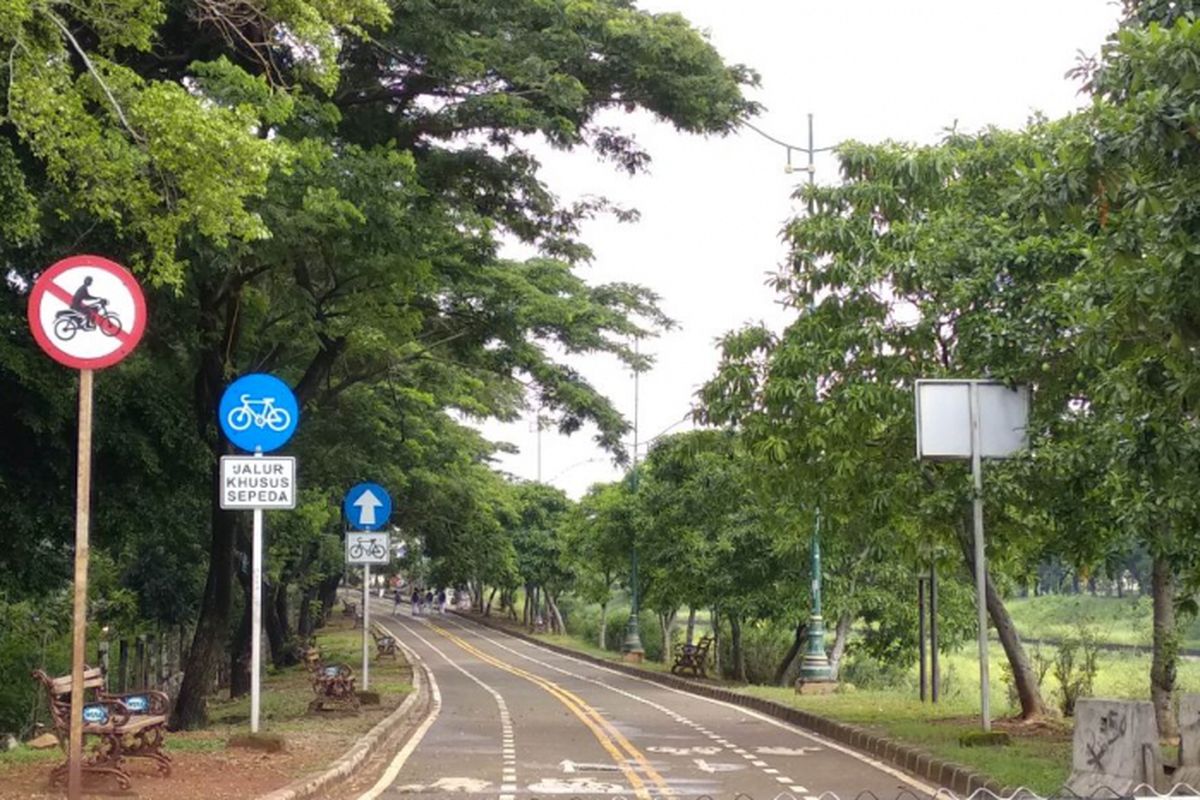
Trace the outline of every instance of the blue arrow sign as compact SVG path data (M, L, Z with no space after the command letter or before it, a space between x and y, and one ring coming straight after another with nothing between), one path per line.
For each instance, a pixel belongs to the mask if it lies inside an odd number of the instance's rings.
M343 507L344 514L351 528L358 530L376 530L385 526L390 518L392 507L390 495L380 485L373 483L360 483L349 490L345 497Z
M290 388L280 379L268 374L254 373L239 378L226 389L219 404L218 420L224 433L235 446L248 452L271 452L283 446L294 434L299 420L298 404Z

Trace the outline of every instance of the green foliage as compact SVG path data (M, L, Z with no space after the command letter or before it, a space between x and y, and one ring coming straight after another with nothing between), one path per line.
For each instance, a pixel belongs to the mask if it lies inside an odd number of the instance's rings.
M1098 668L1097 661L1099 646L1095 632L1090 626L1082 625L1075 636L1065 639L1059 645L1053 661L1053 673L1059 684L1060 702L1059 707L1064 716L1073 716L1077 700L1081 697L1091 697Z

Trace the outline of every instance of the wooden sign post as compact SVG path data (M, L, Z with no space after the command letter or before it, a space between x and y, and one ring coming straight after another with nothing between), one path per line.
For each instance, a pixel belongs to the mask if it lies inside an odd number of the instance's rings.
M76 516L74 572L72 683L68 754L68 798L78 800L82 796L83 682L86 641L90 510L93 389L93 371L119 362L135 348L144 333L146 322L145 302L140 287L130 273L117 263L95 256L74 256L55 263L38 277L29 295L28 314L31 331L41 348L57 362L80 371L79 396Z

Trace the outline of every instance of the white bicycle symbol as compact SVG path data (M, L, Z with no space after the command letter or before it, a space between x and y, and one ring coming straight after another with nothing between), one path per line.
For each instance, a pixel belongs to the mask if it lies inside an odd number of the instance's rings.
M252 399L248 393L241 396L242 405L230 410L227 416L227 423L232 431L245 431L253 425L259 428L268 428L276 432L283 432L291 425L291 417L286 409L274 407L275 397L263 397L259 399Z

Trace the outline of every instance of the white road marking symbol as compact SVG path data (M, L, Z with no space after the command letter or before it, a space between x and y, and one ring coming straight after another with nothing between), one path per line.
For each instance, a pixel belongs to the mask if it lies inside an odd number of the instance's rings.
M766 755L793 756L802 756L810 753L819 752L823 749L819 747L801 747L795 748L772 746L770 747L759 747L755 749L759 754Z
M545 794L602 794L606 795L623 794L627 789L619 784L604 783L588 778L575 778L566 780L554 778L548 778L532 784L528 788L529 792Z
M564 773L587 772L616 772L620 771L620 767L614 764L580 763L574 762L568 759L564 759L559 765L562 769Z
M681 756L698 755L715 755L723 751L721 747L712 746L678 747L670 746L651 746L646 748L647 752L661 753L661 754Z
M709 764L705 759L694 759L694 762L700 770L710 773L729 772L740 770L744 768L741 764L725 764L721 763L713 764Z
M488 780L460 777L442 778L428 786L413 784L397 787L397 791L401 793L420 793L432 791L475 793L484 792L491 784Z

